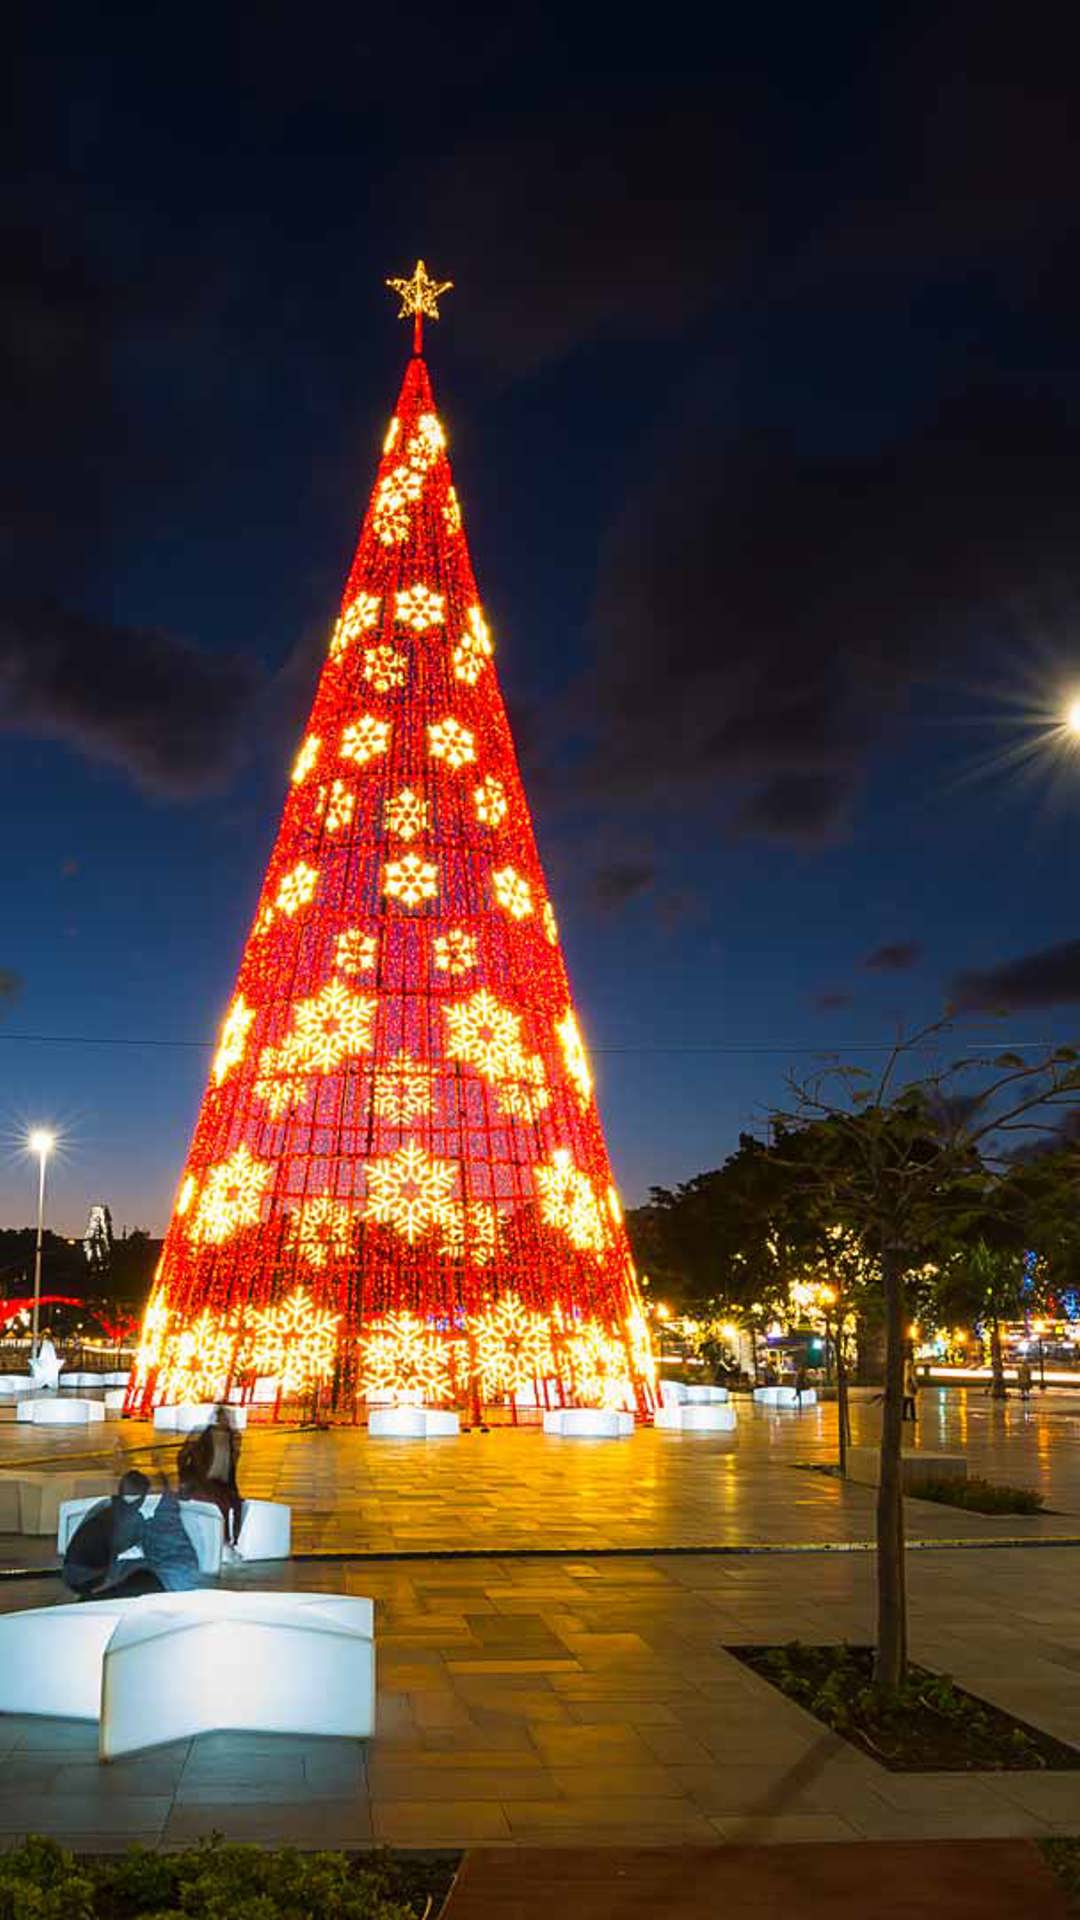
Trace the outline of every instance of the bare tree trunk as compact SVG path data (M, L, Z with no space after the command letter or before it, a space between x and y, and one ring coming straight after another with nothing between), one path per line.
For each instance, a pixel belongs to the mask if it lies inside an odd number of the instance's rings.
M885 1300L885 1381L876 1518L877 1556L877 1633L874 1682L880 1692L897 1690L904 1678L907 1655L907 1638L901 1462L905 1308L903 1269L897 1250L889 1245L882 1249L881 1263Z
M846 1477L848 1456L851 1440L847 1368L843 1348L844 1317L842 1311L838 1316L835 1349L838 1426L838 1464L841 1477Z
M991 1358L992 1374L991 1397L995 1399L1005 1399L1007 1395L999 1319L995 1315L991 1321Z

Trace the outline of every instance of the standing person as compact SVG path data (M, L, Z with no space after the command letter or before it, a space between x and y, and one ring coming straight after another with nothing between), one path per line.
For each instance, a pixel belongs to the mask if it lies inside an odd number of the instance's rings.
M795 1377L795 1389L797 1409L801 1412L802 1408L802 1397L808 1386L808 1374L804 1365L800 1365L797 1369Z
M910 1420L914 1425L917 1415L917 1403L918 1379L913 1357L910 1353L905 1356L903 1376L902 1421Z
M1030 1399L1032 1390L1033 1378L1030 1364L1026 1358L1020 1362L1017 1371L1017 1381L1022 1402L1026 1406Z
M241 1523L243 1502L238 1490L237 1469L240 1447L240 1438L224 1405L218 1405L209 1426L190 1438L180 1451L179 1464L181 1498L206 1499L220 1508L225 1528L225 1541L230 1557L234 1557Z
M142 1503L151 1488L146 1475L137 1470L129 1470L121 1477L116 1494L92 1507L82 1520L69 1541L63 1560L62 1577L65 1585L81 1599L91 1599L115 1593L118 1584L133 1571L129 1563L120 1564L120 1556L132 1547L142 1547Z

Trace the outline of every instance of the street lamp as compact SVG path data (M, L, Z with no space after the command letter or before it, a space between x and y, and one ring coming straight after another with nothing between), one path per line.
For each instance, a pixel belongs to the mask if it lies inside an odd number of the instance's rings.
M1064 724L1068 733L1076 737L1080 737L1080 696L1072 700L1067 707L1064 714Z
M36 1360L38 1351L44 1216L46 1161L55 1144L55 1137L50 1131L38 1128L28 1135L27 1146L29 1151L39 1158L38 1204L33 1302L31 1358Z

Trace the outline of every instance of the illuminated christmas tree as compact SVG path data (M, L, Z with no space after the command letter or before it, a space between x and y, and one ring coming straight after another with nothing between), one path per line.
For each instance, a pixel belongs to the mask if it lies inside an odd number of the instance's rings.
M422 348L422 316L437 317L438 287L419 263L411 280L391 282L414 321L414 344L266 875L215 1056L142 1331L128 1409L249 1392L354 1417L368 1396L392 1394L438 1402L651 1406L655 1368L582 1040L498 681Z

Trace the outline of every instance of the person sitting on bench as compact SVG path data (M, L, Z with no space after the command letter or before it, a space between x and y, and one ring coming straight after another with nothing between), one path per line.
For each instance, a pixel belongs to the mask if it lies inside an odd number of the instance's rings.
M107 1586L114 1590L116 1582L123 1579L124 1569L118 1565L121 1554L133 1547L141 1547L143 1522L140 1506L150 1490L150 1483L145 1473L129 1469L121 1478L116 1495L93 1506L82 1520L69 1541L64 1557L62 1575L65 1584L81 1599L97 1598Z

